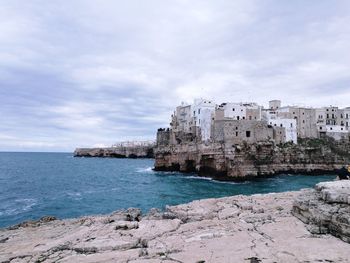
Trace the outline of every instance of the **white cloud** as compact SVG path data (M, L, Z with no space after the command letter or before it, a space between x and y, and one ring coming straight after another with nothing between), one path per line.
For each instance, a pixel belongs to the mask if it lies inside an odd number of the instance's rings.
M139 0L124 1L104 0L51 1L37 0L28 1L3 0L0 12L0 109L2 113L0 133L14 138L1 145L0 149L72 149L76 146L85 146L111 143L125 139L149 139L154 137L156 128L167 125L173 108L183 100L190 101L196 97L207 97L218 101L254 101L265 104L272 98L280 98L287 104L299 103L314 106L330 104L349 107L350 63L350 14L349 1L334 2L313 0L307 2L269 0L265 1L189 0L164 1L158 0L143 1Z

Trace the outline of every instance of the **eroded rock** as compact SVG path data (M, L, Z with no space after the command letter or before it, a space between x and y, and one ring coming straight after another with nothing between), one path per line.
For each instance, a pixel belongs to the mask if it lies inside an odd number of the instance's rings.
M350 257L350 245L329 234L318 236L310 233L303 222L294 217L291 213L294 198L305 197L299 206L303 218L313 233L325 232L330 233L336 232L345 237L348 232L342 227L349 223L348 211L345 203L324 202L326 212L317 214L316 205L319 200L315 199L315 192L322 201L321 190L304 190L297 192L290 192L275 194L244 196L240 195L231 197L201 200L178 206L169 206L164 213L153 209L150 214L142 217L140 210L132 209L116 212L109 215L83 217L78 219L58 220L42 222L34 227L19 227L0 230L0 262L150 262L210 262L214 263L233 262L347 262ZM314 216L323 217L326 223L314 230ZM325 186L318 186L325 190Z
M309 231L314 234L325 234L329 233L341 239L346 242L350 243L350 205L349 201L350 195L350 181L342 180L343 181L338 181L322 183L317 184L314 190L310 190L298 196L293 205L293 215L294 215L306 224Z

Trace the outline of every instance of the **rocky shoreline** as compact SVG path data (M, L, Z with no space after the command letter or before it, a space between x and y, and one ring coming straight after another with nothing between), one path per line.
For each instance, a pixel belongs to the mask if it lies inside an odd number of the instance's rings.
M318 184L315 189L309 189L293 192L246 196L241 195L215 199L207 199L176 206L167 207L165 211L152 210L143 217L139 209L131 209L101 216L89 216L76 219L58 220L50 216L35 222L26 222L0 231L0 262L145 262L150 263L169 262L272 262L350 262L349 227L349 202L350 182L338 181ZM319 215L326 215L322 219Z
M206 143L193 142L174 145L169 144L169 140L164 131L158 132L157 146L155 149L155 170L160 171L196 172L200 176L210 177L219 180L242 181L288 173L291 174L336 174L341 168L350 163L350 144L347 142L338 142L330 138L326 139L300 139L299 144L276 144L272 141L267 141L249 144L245 143L238 145L215 143Z
M79 148L75 149L74 153L74 157L88 157L111 158L154 158L154 147L152 146L135 146L131 147L118 147L96 148Z

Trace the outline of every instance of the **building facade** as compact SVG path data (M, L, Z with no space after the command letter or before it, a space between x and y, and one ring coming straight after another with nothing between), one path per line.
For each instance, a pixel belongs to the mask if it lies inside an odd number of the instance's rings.
M266 110L261 106L253 102L247 103L237 103L227 102L217 105L212 101L204 99L195 99L192 105L183 103L176 108L172 116L170 138L175 143L179 143L193 141L205 141L237 143L243 142L252 143L267 140L273 140L278 143L292 142L296 144L299 138L320 138L326 136L330 136L337 140L349 140L350 122L350 107L343 109L334 106L319 108L313 108L293 106L282 106L281 100L274 100L269 102L269 106Z

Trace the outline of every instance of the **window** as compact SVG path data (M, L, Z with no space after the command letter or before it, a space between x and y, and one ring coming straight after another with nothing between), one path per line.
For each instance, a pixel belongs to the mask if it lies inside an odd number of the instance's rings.
M303 120L303 123L305 123L305 120Z
M322 130L322 127L320 127L320 130Z
M200 114L200 109L198 109L198 114Z
M236 130L238 130L238 127L236 127Z
M281 125L280 123L280 127L283 127L282 123Z
M238 132L236 132L236 138L238 136Z
M333 130L332 126L330 129L331 130Z
M243 117L243 119L244 121L245 117Z
M232 111L235 111L235 108L233 108Z
M197 112L193 111L193 115L195 115L195 113Z
M290 127L293 127L293 124L291 122Z
M327 118L329 118L329 114L327 114Z
M241 119L239 118L241 117L237 116L237 120Z
M251 132L250 131L246 131L246 136L248 139L251 135Z
M200 121L201 121L199 118L199 123L200 125Z
M252 120L252 116L249 116L249 120Z

